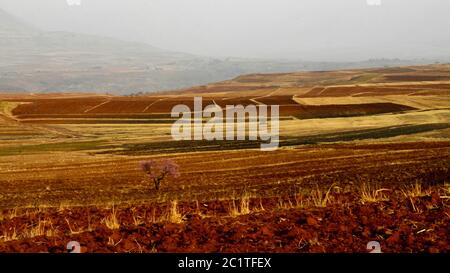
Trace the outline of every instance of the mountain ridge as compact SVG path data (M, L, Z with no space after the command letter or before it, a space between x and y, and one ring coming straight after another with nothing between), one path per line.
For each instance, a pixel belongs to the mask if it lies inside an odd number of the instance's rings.
M291 61L279 60L263 60L232 58L221 59L165 50L143 43L123 41L113 38L61 31L48 31L40 30L5 11L0 9L0 92L90 92L120 94L161 91L185 88L231 79L243 74L260 73L276 73L313 70L329 70L347 68L373 67L387 65L397 66L401 65L424 64L428 62L424 60L409 61L395 60L377 60L368 62L344 63Z

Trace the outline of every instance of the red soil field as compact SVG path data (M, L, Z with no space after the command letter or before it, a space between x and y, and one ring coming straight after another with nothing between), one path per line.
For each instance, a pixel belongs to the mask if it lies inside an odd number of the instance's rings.
M450 80L450 77L447 75L420 75L416 74L408 75L403 75L399 74L401 75L385 75L384 78L388 81L418 81L437 81Z
M13 110L13 114L20 118L45 117L48 115L86 115L86 117L92 117L92 114L101 114L96 117L101 117L102 114L117 114L118 117L122 117L121 114L129 114L134 113L138 114L147 113L171 113L173 107L179 104L183 104L189 106L193 112L194 108L194 101L192 97L188 98L165 98L160 101L160 98L138 97L124 99L120 98L109 99L93 98L63 99L53 100L35 100L30 103L20 105ZM203 106L213 104L213 99L203 98Z
M255 105L256 103L250 100L253 97L232 97L234 98L216 99L215 101L220 107L224 108L228 105L235 105L233 106L240 105L246 106L249 105Z
M407 106L391 103L374 103L370 104L363 104L341 105L303 105L293 106L295 105L280 106L280 116L294 116L302 119L313 118L347 117L352 116L360 116L387 113L400 112L405 111L414 110L414 108Z
M424 89L443 90L450 90L450 84L442 84L439 83L435 84L425 84L407 85L396 85L396 87L404 88L419 89Z
M371 69L370 72L375 73L403 73L414 72L415 70L411 68L403 67L389 67L389 68Z
M174 106L181 104L187 105L194 112L193 98L176 98L155 99L145 98L135 98L123 100L119 98L111 100L107 100L96 98L65 99L57 100L41 100L30 103L20 105L12 111L14 115L21 119L35 119L38 123L38 119L49 118L64 118L68 119L85 118L136 118L140 119L147 118L168 118ZM413 110L411 107L390 103L357 104L345 105L301 105L292 100L291 96L273 96L254 99L269 105L280 103L280 116L295 116L301 118L319 118L368 115ZM228 105L241 105L245 106L257 104L249 97L220 99L203 98L203 107L214 103L215 102L224 109ZM62 124L67 123L63 120L56 121L46 120L41 120L40 123ZM78 123L84 122L80 120ZM73 120L68 123L73 123Z
M315 88L307 93L298 97L334 97L357 96L361 97L368 96L374 96L397 95L406 95L413 94L417 92L421 95L426 95L427 93L421 91L433 88L448 87L444 85L437 86L431 85L416 85L414 86L405 86L367 87L363 86L347 87L341 87ZM438 93L448 95L450 91L443 90Z
M93 107L108 100L104 98L93 98L87 97L89 98L63 99L49 99L35 100L30 103L22 104L15 108L12 112L14 115L18 116L26 114L28 115L33 114L81 114Z
M381 87L361 87L358 86L354 87L329 87L319 92L316 91L318 90L314 90L313 91L299 97L341 97L358 95L363 96L371 96L378 95L382 96L385 95L396 95L409 94L415 92L411 90L406 88Z
M269 105L298 105L298 103L297 102L293 100L292 96L283 96L273 95L275 96L271 96L265 97L255 98L255 100L264 104Z
M185 105L189 107L191 111L194 111L194 100L192 97L188 98L180 98L176 97L178 98L171 98L158 101L154 104L149 107L145 112L146 113L171 113L172 109L177 105L181 105L179 104ZM204 98L202 100L202 104L203 108L207 105L213 104L213 100Z
M112 119L116 118L127 119L162 119L171 118L170 113L153 114L151 113L115 113L107 114L99 113L97 114L91 112L84 114L42 114L24 115L16 116L22 120L29 119L56 119L54 118L62 119L85 119L89 118L102 119Z
M296 208L304 200L302 195L282 198L263 198L249 200L250 214L233 217L229 216L229 209L237 202L230 200L226 201L181 203L178 207L182 223L173 223L161 220L171 207L159 204L130 207L116 207L114 211L92 207L65 209L50 209L44 212L23 212L24 216L15 217L12 221L0 223L1 230L11 230L21 227L15 231L23 234L25 228L38 224L45 230L56 230L57 236L53 238L42 236L0 244L0 252L66 252L65 245L70 241L75 240L81 243L83 252L98 252L102 253L117 252L218 252L226 253L241 252L308 252L313 253L332 252L365 252L366 243L373 240L381 241L383 252L430 252L434 253L450 251L450 245L448 241L448 209L437 188L433 188L427 196L410 198L402 196L401 189L388 191L385 195L385 201L360 203L360 196L354 193L332 193L329 197L331 201L327 207ZM113 216L121 226L114 229L109 228L102 220ZM286 208L280 207L280 202L284 202Z
M106 103L88 112L89 113L107 114L142 113L146 110L148 106L154 103L158 99L149 99L141 98L143 99L126 100L116 99Z
M205 86L195 87L187 89L183 89L183 90L176 93L181 94L192 93L194 94L199 93L197 94L206 93L211 93L232 92L241 92L257 90L270 90L275 88L277 87L267 86L263 86L255 85L257 86L245 85L235 85L229 84L231 85L217 85Z
M267 196L289 195L301 188L306 189L318 186L327 188L334 183L353 189L364 182L387 188L410 184L416 182L442 184L450 178L450 142L434 143L425 143L421 142L384 145L355 145L352 150L346 145L314 145L266 153L255 150L243 150L224 152L188 153L164 157L172 158L180 165L181 175L178 179L169 181L164 187L164 194L181 201L191 200L214 200L226 198L245 189L262 197ZM158 192L152 191L147 183L142 181L144 177L139 169L139 162L142 158L136 159L131 157L106 161L85 163L71 162L69 168L63 163L33 170L34 179L30 179L28 170L1 173L3 178L0 182L2 194L8 198L0 199L0 209L9 208L13 205L27 205L31 201L58 206L61 200L73 200L85 204L107 202L112 199L124 202L158 199ZM56 172L48 178L39 178L51 172ZM44 190L48 185L52 186L52 191ZM23 194L25 188L31 195ZM282 184L278 181L290 181ZM130 189L124 192L119 189ZM73 191L78 193L75 197Z
M324 89L324 87L315 87L313 88L305 94L301 96L303 97L316 97L320 95L320 94Z
M366 243L373 240L381 241L383 252L449 252L449 210L448 195L443 184L450 178L449 143L416 143L343 145L337 144L320 146L320 151L312 147L277 152L270 154L253 151L242 152L239 158L234 152L220 154L222 162L216 162L214 169L208 169L205 160L217 153L181 155L176 158L183 171L181 178L164 186L163 192L167 199L180 199L177 209L182 222L171 222L168 217L170 209L168 201L130 206L125 203L145 197L150 198L158 193L146 188L138 189L140 178L131 166L137 166L136 160L125 160L115 166L113 162L82 164L73 163L70 170L65 170L65 179L52 184L53 191L41 191L50 182L45 180L0 182L4 194L17 197L8 201L17 204L32 199L58 202L58 198L76 197L83 203L82 207L61 207L41 209L0 210L2 216L9 217L0 222L0 229L3 233L25 235L32 231L44 233L52 232L53 236L41 235L0 243L0 252L65 252L67 241L78 240L86 252L338 252L364 252ZM122 199L123 205L117 204L114 209L87 205L93 200L97 201L124 198L117 189L127 189L128 200ZM249 213L235 216L231 214L235 205L238 209L243 199L235 194L244 191L257 195L248 200ZM364 201L361 186L364 182L374 186L371 192L382 189L383 197L378 201ZM307 191L323 187L322 198L328 188L332 189L325 207L320 207ZM420 196L408 196L412 180L422 184ZM118 227L110 227L104 220L113 217L117 220ZM223 190L222 196L212 192L212 188ZM291 184L278 184L277 181L288 181L293 178ZM17 196L23 189L27 189L27 195ZM267 162L281 162L276 167ZM179 198L185 192L191 193L184 198ZM36 174L49 171L42 168ZM33 191L37 196L29 196ZM85 175L89 171L89 180Z

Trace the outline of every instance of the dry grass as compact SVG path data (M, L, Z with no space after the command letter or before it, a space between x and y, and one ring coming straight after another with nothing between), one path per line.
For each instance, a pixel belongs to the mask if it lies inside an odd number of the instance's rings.
M108 245L116 247L114 246L116 246L123 240L121 239L117 242L113 241L115 240L110 237L108 237Z
M282 199L279 200L277 206L277 208L282 209L290 209L294 208L294 206L289 197L287 201L286 201Z
M233 200L230 207L230 211L229 213L231 217L236 217L240 215L240 212L237 206L236 207L236 203L235 200Z
M201 210L199 201L197 200L195 200L196 208L196 214L200 216L203 219L208 217L208 215L203 214Z
M443 187L441 188L443 193L440 194L440 198L443 199L450 199L450 185L449 183L445 183Z
M415 213L420 213L423 211L417 206L416 205L413 198L411 197L409 197L409 200L412 208Z
M369 203L379 202L383 201L387 201L389 200L385 194L382 192L389 191L389 189L383 188L379 189L375 189L370 185L366 183L363 183L360 189L361 200L362 204Z
M153 223L156 223L157 222L156 213L156 208L153 208L152 211L151 217L150 221Z
M331 185L329 189L325 192L317 187L317 189L312 191L311 194L311 198L312 204L316 207L325 207L329 204L331 203L332 199L330 195L332 189L334 185Z
M424 189L420 183L418 182L416 182L413 186L403 189L402 192L405 197L413 198L418 197L430 196L431 194L431 189Z
M15 227L12 231L12 232L5 231L1 237L0 235L0 242L5 242L18 240L19 239L19 235L18 237Z
M57 235L57 229L54 228L51 220L42 220L39 218L37 223L31 225L30 229L24 231L21 237L28 238L32 238L40 236L53 237Z
M88 225L87 229L85 229L79 228L78 230L74 230L70 222L66 217L65 220L69 229L71 235L73 235L80 234L87 231L90 232L92 231L90 218L88 215Z
M144 214L142 216L136 215L133 211L132 217L134 226L140 226L144 224L145 224L146 213L144 210Z
M110 214L102 220L102 224L103 223L110 229L115 230L120 228L120 223L117 216L117 212L114 206L113 206Z
M265 211L265 209L263 205L262 201L260 198L259 207L259 208L255 210L261 212Z
M28 226L23 229L19 230L19 231L15 228L9 231L4 231L0 238L0 242L5 242L17 240L22 239L26 239L33 238L41 236L50 237L54 237L58 236L58 229L54 227L52 221L48 219L42 221L40 217L37 222L33 222Z
M250 200L251 196L249 194L245 193L244 193L241 198L238 207L236 204L236 200L233 199L232 204L230 208L230 216L235 217L242 215L250 214L251 213L250 204Z
M0 221L6 220L10 220L19 216L17 207L13 209L9 210L5 213L6 212L0 212Z
M173 223L177 223L179 224L183 222L183 216L178 210L178 201L176 200L172 201L171 200L170 206L166 215L163 220L164 220L167 222Z
M311 206L311 200L306 198L305 197L304 195L300 193L295 195L295 207L299 209L302 209L307 208Z

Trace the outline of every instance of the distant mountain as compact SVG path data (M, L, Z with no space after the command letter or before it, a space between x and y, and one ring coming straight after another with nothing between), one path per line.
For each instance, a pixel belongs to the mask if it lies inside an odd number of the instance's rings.
M394 66L426 63L426 61L407 62L398 60L387 60L358 63L337 63L236 59L218 59L162 50L146 44L126 42L111 38L65 32L49 32L40 30L26 23L12 15L0 9L0 92L16 92L20 91L37 92L105 92L115 94L125 94L182 88L229 79L242 74L257 73L287 72L305 70L327 70L345 68L390 65Z
M38 32L38 30L17 18L1 9L0 10L0 37L18 38L23 37L28 37Z
M153 90L169 88L175 88L191 83L176 74L186 68L176 64L197 61L197 57L187 54L166 51L144 44L124 42L116 39L64 32L45 32L28 25L4 11L0 10L0 91L31 91L35 92L44 91L97 91L117 93L124 93L138 90Z

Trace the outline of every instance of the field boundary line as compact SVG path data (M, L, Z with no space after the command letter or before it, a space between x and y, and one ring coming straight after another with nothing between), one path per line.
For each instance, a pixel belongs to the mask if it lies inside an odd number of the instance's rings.
M157 103L168 99L169 98L163 98L159 99L155 101L154 101L147 106L142 112L143 113L144 113L152 106Z
M323 92L325 92L328 88L329 87L324 87L317 95L317 96L321 96Z
M98 108L99 107L108 103L112 101L112 98L110 98L105 101L99 104L84 111L84 113L87 113Z
M257 99L251 98L253 99L248 99L258 105L267 105L263 103L256 100Z

